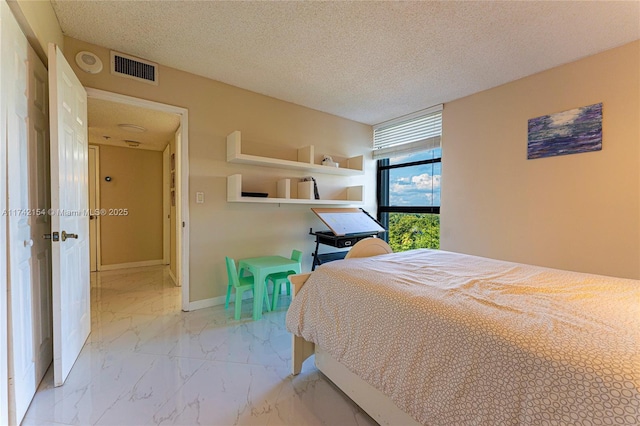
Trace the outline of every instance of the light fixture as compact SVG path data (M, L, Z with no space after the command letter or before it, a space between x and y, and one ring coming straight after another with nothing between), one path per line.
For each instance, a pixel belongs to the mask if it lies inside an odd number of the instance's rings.
M133 147L138 147L141 143L139 141L131 140L124 140L124 141L128 146Z
M82 51L77 54L75 58L76 62L80 69L88 73L92 74L96 74L102 71L103 67L102 61L94 53L86 51Z
M147 131L147 129L141 126L136 125L132 124L118 124L118 128L119 127L124 130L131 132L138 133L142 133Z

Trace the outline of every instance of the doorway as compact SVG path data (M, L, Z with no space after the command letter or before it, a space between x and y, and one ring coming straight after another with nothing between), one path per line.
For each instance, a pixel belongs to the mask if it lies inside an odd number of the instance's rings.
M133 107L146 110L149 114L160 113L173 115L176 119L177 127L170 141L158 141L159 145L152 149L159 157L160 164L164 164L165 151L169 146L169 178L163 177L167 173L162 166L158 180L163 182L162 193L169 192L169 207L164 202L158 207L159 233L161 237L159 242L160 252L153 261L133 262L123 267L147 266L164 264L168 259L171 264L171 254L175 253L175 266L171 268L175 284L181 286L182 310L186 311L190 310L189 304L188 253L188 137L188 113L186 109L95 89L87 88L89 107L90 140L94 120L91 110L91 102L96 101L104 101L117 104L119 110ZM140 135L146 130L144 126L129 122L121 122L122 127L128 127L130 137L120 139L120 149L138 150L152 147L140 145ZM125 209L127 206L107 206L104 202L105 191L101 192L100 212L106 211L106 215L97 219L97 227L105 227L107 219L112 219L110 209ZM102 168L98 174L97 182L109 188L118 183L118 178ZM169 246L176 248L166 253L164 233L167 207L170 212L170 232L171 236ZM107 265L99 259L96 266L96 270L116 269ZM101 164L106 157L106 149L101 147L100 158ZM103 249L101 256L105 258L104 237L101 241ZM170 186L167 192L163 187L167 179ZM128 214L129 212L115 210L114 214L119 213ZM101 138L108 135L96 134ZM118 268L123 264L116 264Z

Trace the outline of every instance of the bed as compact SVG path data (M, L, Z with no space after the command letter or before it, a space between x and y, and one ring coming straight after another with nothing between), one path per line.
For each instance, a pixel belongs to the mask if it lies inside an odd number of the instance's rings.
M293 374L299 373L303 360L314 354L317 367L380 424L470 425L549 424L593 425L602 424L640 425L640 281L579 273L525 265L443 251L423 249L327 263L311 274L291 276L295 296L287 313L286 326L293 335Z

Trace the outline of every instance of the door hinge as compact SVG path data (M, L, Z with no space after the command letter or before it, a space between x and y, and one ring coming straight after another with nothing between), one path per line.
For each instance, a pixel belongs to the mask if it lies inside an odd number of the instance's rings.
M182 225L183 229L185 227L185 223L183 220Z

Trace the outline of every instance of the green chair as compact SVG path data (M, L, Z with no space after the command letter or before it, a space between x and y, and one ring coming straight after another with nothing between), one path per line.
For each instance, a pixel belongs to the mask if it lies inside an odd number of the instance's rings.
M288 272L284 272L268 275L266 281L273 281L273 292L271 305L273 310L277 307L278 297L280 293L282 283L287 283L287 295L291 295L291 284L288 279L289 274L295 271L290 271ZM297 250L293 250L290 258L296 262L300 263L302 256L302 252Z
M225 309L228 309L232 288L235 288L235 320L239 320L241 315L242 296L245 291L254 289L254 276L239 276L234 259L226 257L226 264L228 279L227 295L226 296ZM261 284L265 286L265 300L267 304L267 309L271 311L268 295L266 281Z

